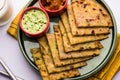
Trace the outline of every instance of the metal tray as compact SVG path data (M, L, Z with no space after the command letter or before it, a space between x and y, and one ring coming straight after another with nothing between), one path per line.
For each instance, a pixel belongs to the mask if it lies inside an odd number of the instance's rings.
M81 74L79 77L69 78L70 79L84 79L90 76L91 76L97 72L104 67L104 66L109 60L114 52L116 46L117 30L116 22L112 13L112 12L109 7L105 2L106 1L100 0L95 0L97 1L104 6L109 13L110 13L113 23L113 27L111 27L111 33L109 34L109 38L100 42L102 43L104 47L105 48L101 49L101 52L99 56L95 57L95 58L88 61L87 60L88 65L84 67L80 68L79 69L79 70ZM38 42L34 39L32 39L28 37L23 33L19 27L18 28L18 40L19 46L25 58L28 62L34 69L38 71L38 69L33 61L32 54L31 56L30 49L33 48L38 48L39 46ZM51 18L50 28L50 32L53 32L53 24L59 24L57 23L59 18L57 17L54 18ZM37 1L39 0L30 0L28 4L27 3L26 7L33 6L39 6Z

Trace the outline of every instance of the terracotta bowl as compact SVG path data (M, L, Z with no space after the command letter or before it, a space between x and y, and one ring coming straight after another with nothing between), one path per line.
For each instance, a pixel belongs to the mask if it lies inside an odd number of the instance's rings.
M24 10L21 15L19 20L19 24L21 29L24 33L30 37L39 37L43 35L48 31L50 22L49 17L45 10L41 8L33 6L31 7L29 7ZM23 16L29 12L29 14L31 13L29 11L31 10L35 10L33 11L38 10L42 12L42 14L44 14L46 22L43 22L45 21L40 18L42 18L40 15L38 19L38 15L35 16L34 19L30 16L26 15L28 16L26 17L25 17ZM28 23L29 19L31 22ZM25 18L28 20L24 21L26 19ZM37 22L35 22L36 19ZM31 31L35 30L34 31L34 32ZM30 25L33 24L32 26ZM33 13L34 15L34 12ZM27 18L28 17L30 18ZM39 20L39 23L38 21Z
M45 6L43 6L42 1L43 0L38 0L39 2L40 7L46 11L50 17L53 17L58 16L65 11L66 8L68 3L68 0L65 0L64 4L63 5L63 6L56 10L50 10L45 8Z

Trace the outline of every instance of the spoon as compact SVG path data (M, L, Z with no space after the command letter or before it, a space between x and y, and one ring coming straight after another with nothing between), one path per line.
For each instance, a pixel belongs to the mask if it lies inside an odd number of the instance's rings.
M0 62L3 67L12 79L13 80L17 80L13 73L12 73L8 67L2 59L0 57Z
M8 77L10 77L6 72L2 71L0 71L0 74L4 75ZM21 78L16 76L16 79L19 80L25 80Z

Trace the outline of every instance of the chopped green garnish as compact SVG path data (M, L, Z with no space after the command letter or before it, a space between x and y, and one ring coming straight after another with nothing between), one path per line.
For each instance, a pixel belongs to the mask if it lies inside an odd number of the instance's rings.
M46 15L41 11L39 10L34 9L32 10L31 10L25 13L22 19L22 24L25 30L31 33L35 33L40 32L44 29L45 29L47 21Z

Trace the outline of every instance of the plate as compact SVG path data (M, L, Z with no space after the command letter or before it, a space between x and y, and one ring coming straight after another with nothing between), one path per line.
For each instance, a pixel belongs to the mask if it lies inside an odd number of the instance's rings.
M79 69L79 70L81 74L79 77L69 78L70 79L83 79L88 77L94 74L104 67L105 64L109 61L111 57L114 52L116 46L117 30L116 22L114 18L113 14L110 9L108 5L104 2L106 1L100 0L95 0L97 1L105 7L106 9L110 14L113 22L113 27L111 27L110 31L112 32L109 34L109 38L102 41L100 42L103 44L104 48L100 50L102 51L101 52L100 55L88 61L87 60L88 65ZM23 33L19 27L18 28L18 40L19 46L25 58L28 62L34 69L38 71L38 69L34 63L33 60L32 56L30 52L30 49L33 48L38 48L39 46L38 42L35 40L28 37ZM51 21L50 25L50 29L49 32L52 33L53 31L53 27L51 27L55 24L59 24L57 23L59 19L58 17L54 17L56 18L51 18L50 21ZM35 5L33 6L39 6L37 0L31 0L26 6L27 7Z

